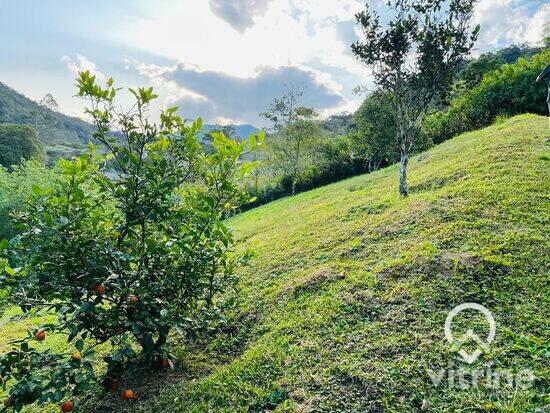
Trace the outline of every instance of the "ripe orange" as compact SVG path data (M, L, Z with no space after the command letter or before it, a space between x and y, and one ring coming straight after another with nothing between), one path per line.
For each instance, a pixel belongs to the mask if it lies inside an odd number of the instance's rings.
M130 400L134 399L135 395L133 391L130 389L128 389L124 391L122 397L126 400Z
M39 341L43 341L45 339L46 335L45 331L41 330L39 330L35 335L35 339Z
M130 295L129 298L129 303L132 305L134 305L138 303L139 299L136 295Z
M74 406L72 401L66 401L61 404L61 411L66 413L72 411Z
M170 367L170 363L168 359L169 358L163 358L161 361L161 366L165 369L169 368Z
M93 290L96 294L101 295L105 293L105 286L101 284L98 284L93 287Z
M80 362L82 359L81 353L77 351L78 352L73 353L72 357L71 357L73 361L78 362Z
M13 407L14 403L12 399L10 398L6 398L4 402L4 406L7 408Z

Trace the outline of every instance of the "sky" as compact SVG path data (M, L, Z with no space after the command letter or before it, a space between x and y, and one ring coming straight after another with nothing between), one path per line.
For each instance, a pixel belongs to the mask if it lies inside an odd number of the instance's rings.
M60 0L0 0L0 81L31 98L39 101L46 93L51 93L64 113L76 116L82 113L85 102L75 97L74 77L79 70L89 69L100 81L112 76L120 87L153 85L159 95L154 110L178 105L180 114L187 118L201 117L208 123L266 125L259 115L273 100L291 89L304 90L303 104L315 107L323 116L355 110L363 99L353 92L356 86L374 87L368 69L353 57L349 45L360 37L353 15L364 8L365 0L92 0L88 1ZM482 26L474 55L509 45L528 42L534 44L542 39L544 23L550 21L550 4L544 0L478 0L474 20ZM368 1L383 11L382 0Z

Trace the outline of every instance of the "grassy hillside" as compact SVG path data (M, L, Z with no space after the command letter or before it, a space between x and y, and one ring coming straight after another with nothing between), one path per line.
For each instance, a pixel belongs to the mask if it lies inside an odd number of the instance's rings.
M230 223L242 245L252 245L258 256L241 274L239 307L231 312L222 331L191 345L180 344L178 368L167 374L129 382L140 398L128 411L161 412L251 411L400 412L533 412L549 403L550 279L549 275L550 161L547 118L526 115L452 139L412 159L410 173L411 197L399 199L396 188L396 166L271 203L233 218ZM475 366L517 370L530 368L537 378L530 389L464 389L433 386L426 370L464 365L444 340L443 327L448 311L464 302L478 302L493 311L497 324L496 340ZM104 401L93 407L94 411L111 411L113 401ZM470 324L483 331L483 320L473 319ZM4 348L8 334L0 334L0 348Z

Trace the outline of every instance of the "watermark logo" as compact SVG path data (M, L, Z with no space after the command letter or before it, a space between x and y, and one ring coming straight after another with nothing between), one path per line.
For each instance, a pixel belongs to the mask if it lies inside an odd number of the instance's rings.
M445 337L452 346L452 351L458 351L466 363L471 364L475 362L483 352L489 352L489 345L494 340L496 332L496 322L491 312L485 307L476 303L465 303L457 306L450 311L446 319L444 329ZM468 309L477 311L483 314L488 322L489 326L489 332L487 338L483 341L472 329L468 329L467 332L458 339L455 339L452 333L452 323L455 316L461 312ZM463 347L468 343L473 342L478 346L472 353L468 353Z
M496 322L492 313L485 306L475 303L465 303L457 306L450 311L445 321L444 328L445 338L451 346L451 351L458 353L467 365L466 367L456 366L451 360L447 369L434 370L428 369L428 374L435 387L443 384L446 377L448 388L458 387L462 389L477 388L483 383L483 387L496 388L503 386L514 387L524 389L529 388L535 378L531 370L523 369L514 374L512 371L504 369L493 369L491 362L484 368L476 368L472 366L479 358L482 353L488 353L490 344L494 341L496 333ZM481 337L469 328L465 333L457 337L453 333L453 320L460 313L466 310L474 311L480 313L487 321L489 328L488 334ZM467 351L468 347L475 350Z

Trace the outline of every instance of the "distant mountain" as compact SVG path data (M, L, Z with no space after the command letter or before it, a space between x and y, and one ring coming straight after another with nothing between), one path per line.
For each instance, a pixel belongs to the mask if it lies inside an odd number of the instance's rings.
M247 139L250 134L256 134L259 130L259 128L249 124L230 125L224 126L212 124L203 124L203 131L205 134L214 130L219 130L223 128L228 128L232 129L233 133L233 137L237 137L241 139Z
M28 98L6 85L0 82L0 124L5 123L21 125L30 125L36 129L38 137L45 147L50 162L62 156L69 156L80 153L85 149L87 142L91 140L96 127L81 119L65 115L59 111L59 107L52 94L47 93L39 103ZM259 129L249 124L229 125L233 137L245 139L252 133L256 133ZM203 135L211 131L223 128L221 125L205 124L203 130Z
M95 129L92 125L78 118L70 117L57 111L58 106L53 97L49 94L45 96L40 103L34 101L17 92L6 85L0 82L0 123L23 124L33 126L37 131L39 139L47 146L65 145L70 147L79 148L84 147L86 143L90 140Z
M47 93L41 100L39 103L40 105L50 109L54 111L59 111L59 106L55 99L54 98L50 93Z

